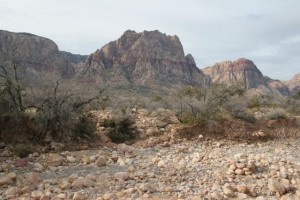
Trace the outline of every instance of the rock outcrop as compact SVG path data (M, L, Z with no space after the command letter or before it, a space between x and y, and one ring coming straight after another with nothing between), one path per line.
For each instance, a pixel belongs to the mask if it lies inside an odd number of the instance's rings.
M192 55L189 54L185 56L181 42L177 36L169 36L158 31L145 31L141 33L137 33L133 31L128 30L118 39L109 43L89 56L85 69L81 69L85 73L87 77L96 77L105 83L107 83L111 86L123 86L127 85L139 87L143 87L158 90L162 90L184 86L206 86L210 83L210 79L197 67Z
M295 94L296 92L300 90L300 74L298 74L294 76L291 80L287 81L285 81L285 83L289 89L289 90L291 94Z
M260 85L266 85L266 81L264 77L260 71L252 61L244 58L241 58L237 60L232 62L233 61L226 61L218 63L210 67L208 67L202 70L205 74L209 75L214 83L231 84L241 84L243 85L245 89L257 88Z
M16 33L5 31L0 30L0 61L1 65L5 66L12 65L12 61L16 63L22 71L22 75L27 74L29 77L40 72L51 72L55 74L59 75L63 77L69 77L74 75L74 64L70 58L70 54L62 53L59 51L58 47L54 42L49 39L31 34L27 33Z

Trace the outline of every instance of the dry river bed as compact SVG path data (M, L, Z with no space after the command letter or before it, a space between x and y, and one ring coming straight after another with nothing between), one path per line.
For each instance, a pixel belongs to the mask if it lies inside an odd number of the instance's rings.
M249 144L229 141L218 141L198 139L197 140L166 143L150 147L119 145L115 148L102 147L98 149L44 154L35 153L22 159L11 156L11 152L6 148L0 150L0 200L13 199L59 200L64 199L82 200L93 199L101 200L118 199L209 199L213 200L232 199L255 199L259 200L280 199L300 199L300 158L299 139L289 140L280 140Z

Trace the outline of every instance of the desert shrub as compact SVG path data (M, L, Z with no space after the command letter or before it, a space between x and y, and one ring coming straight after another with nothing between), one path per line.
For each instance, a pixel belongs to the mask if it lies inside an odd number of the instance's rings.
M292 98L288 98L286 102L285 109L288 110L286 111L295 115L300 115L300 100L299 100Z
M101 124L101 126L108 128L112 128L116 126L115 119L111 118L105 118Z
M34 153L34 149L32 145L30 144L26 144L20 143L22 144L16 144L13 150L14 154L21 158L27 157L30 154Z
M205 121L218 119L223 117L221 111L224 104L229 101L232 97L237 96L241 96L244 90L237 86L228 86L216 84L208 88L184 88L178 91L177 96L180 102L176 109L177 111L177 116L179 120L183 123L187 123L191 124L205 122Z
M272 110L267 113L266 114L265 118L269 120L280 119L286 119L288 118L287 114L284 109L280 108L276 108Z
M73 131L75 135L76 136L81 138L88 137L88 138L91 137L94 132L96 128L95 127L95 123L94 125L92 121L88 116L84 115L81 115L83 116L80 116L77 123L75 123Z
M114 125L112 128L107 135L113 142L118 143L122 143L133 139L136 137L133 127L132 129L132 124L133 126L134 122L130 117L126 115L127 116L119 116L113 119L114 123L110 122L109 125Z
M250 123L254 123L256 120L255 116L247 110L247 105L245 101L245 99L236 99L235 101L231 101L225 104L224 107L227 111L229 111L232 116L239 119L243 120Z

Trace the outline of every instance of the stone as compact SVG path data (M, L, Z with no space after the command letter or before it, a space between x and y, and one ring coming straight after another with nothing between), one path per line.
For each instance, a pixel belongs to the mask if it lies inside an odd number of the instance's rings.
M246 195L248 194L243 193L239 193L239 191L236 195L236 198L239 199L248 199L250 198Z
M102 198L104 199L102 200L112 200L113 199L115 195L112 193L105 193Z
M17 187L12 187L8 188L4 193L4 197L5 195L6 199L10 199L18 197L21 193L22 191Z
M45 195L41 196L42 197L38 200L50 200L50 196L46 195Z
M236 160L246 159L248 157L243 153L237 153L239 154L235 154L234 157Z
M166 165L165 161L161 160L157 163L158 168L159 167L166 167Z
M36 185L38 185L42 180L39 175L38 173L34 172L30 172L27 176L26 180L31 184Z
M40 190L36 190L31 193L31 197L35 200L39 200L43 195L43 192L39 191Z
M38 169L38 171L42 171L44 168L42 164L38 163L34 163L33 166L35 169Z
M233 188L228 187L224 187L223 190L224 194L229 197L234 197L235 196L235 192L231 189Z
M118 172L114 174L115 179L120 180L124 180L125 181L129 179L129 173L127 172Z
M75 200L86 200L87 198L84 192L80 191L78 193L77 191L74 195L72 199Z
M143 191L144 192L153 192L153 188L150 184L146 183L142 183L139 187L139 189Z
M235 172L235 174L240 175L244 175L245 173L246 172L242 169L236 169Z
M76 161L76 158L72 156L67 156L66 158L68 162L73 163L77 162Z
M50 166L56 166L54 167L61 166L65 159L65 158L58 154L53 154L49 156L47 160L47 164Z
M221 194L217 192L214 192L210 194L212 200L223 200L224 198L222 194L221 196Z
M249 190L247 186L245 185L238 185L237 184L236 189L239 193L246 193L244 194L248 193Z
M269 200L267 198L263 196L260 196L255 199L257 200Z
M74 180L71 185L73 189L80 189L84 187L85 178L81 177L79 177L79 178Z
M19 158L21 159L18 159L16 160L14 165L17 167L24 167L28 165L28 164L27 160L23 159Z
M285 191L285 187L275 179L274 178L270 178L268 181L268 189L272 191L278 192L281 195L283 195Z
M121 166L125 166L126 164L124 159L120 157L119 157L117 161L117 163Z
M95 166L101 167L106 165L107 164L107 160L102 156L100 156L97 160L95 164L97 165Z
M17 179L17 174L15 172L11 172L7 174L6 177L11 180L14 181Z
M120 192L116 192L115 194L118 199L122 198L127 195L126 194L124 191L118 191Z

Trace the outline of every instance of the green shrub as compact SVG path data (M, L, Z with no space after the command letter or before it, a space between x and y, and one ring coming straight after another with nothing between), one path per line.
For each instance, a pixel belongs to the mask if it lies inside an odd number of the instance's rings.
M225 109L234 117L245 121L250 123L254 123L256 120L255 116L251 113L247 111L247 107L245 102L243 99L239 99L234 101L229 102L224 105Z
M18 144L14 147L13 151L15 154L16 155L21 158L27 157L30 154L34 153L34 149L32 145L28 144L25 144L21 143L23 144Z
M112 128L116 126L115 119L111 118L105 118L101 124L101 126L108 128Z
M95 126L92 122L91 119L84 115L82 116L80 116L78 122L75 124L73 132L74 132L75 136L82 138L87 137L91 137L93 134L95 130Z
M267 113L265 117L270 120L279 119L287 119L288 117L284 109L279 108L275 108L277 109L274 109Z
M122 143L133 139L137 136L136 135L132 126L134 123L134 122L131 118L127 116L123 116L116 119L114 119L114 123L110 122L110 124L114 124L114 125L108 134L107 134L110 139L114 142L117 143Z

